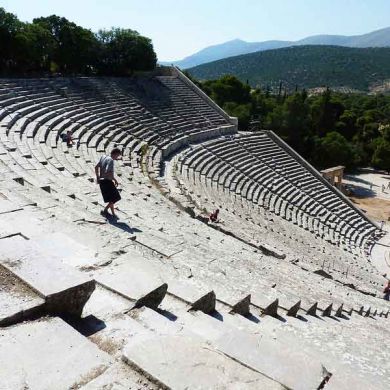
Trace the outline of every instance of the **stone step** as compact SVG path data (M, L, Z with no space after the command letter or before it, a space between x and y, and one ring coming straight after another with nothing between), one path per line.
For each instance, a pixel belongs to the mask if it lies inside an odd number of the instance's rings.
M0 327L12 324L40 315L44 310L44 299L27 285L6 268L4 268L0 263Z
M140 338L135 338L129 341L124 348L123 357L124 361L146 371L156 379L170 388L178 389L201 388L210 388L271 389L283 389L283 386L255 370L241 364L212 348L204 341L197 337L179 334L171 335L160 335L150 334Z
M95 282L88 277L65 264L55 254L51 255L47 255L38 245L19 236L12 237L0 240L0 264L10 272L26 284L45 300L45 310L50 313L55 314L63 313L76 316L80 315L85 304L95 288Z
M289 388L299 389L318 388L323 378L322 364L313 356L309 356L307 351L303 352L299 351L299 341L293 337L287 338L280 342L270 333L262 328L261 324L257 325L240 316L235 316L225 313L221 316L210 316L200 312L189 313L183 312L177 313L177 318L174 322L170 321L147 309L143 309L134 314L134 318L147 328L153 328L158 334L187 336L191 339L195 335L209 344L210 348L213 348L241 364L258 372ZM250 325L252 330L248 332Z
M49 390L53 389L64 390L76 388L97 377L113 363L113 359L59 318L44 318L33 322L26 322L6 328L0 329L0 358L1 366L0 389L22 389L27 387L32 390Z
M100 375L90 381L85 385L81 385L80 389L87 390L93 390L100 389L98 390L113 389L119 390L138 389L157 390L162 389L161 385L157 383L154 383L149 380L143 375L131 369L126 363L120 362L116 362Z

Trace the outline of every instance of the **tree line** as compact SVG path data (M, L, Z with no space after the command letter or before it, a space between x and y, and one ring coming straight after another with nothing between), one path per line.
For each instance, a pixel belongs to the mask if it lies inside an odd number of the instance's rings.
M336 93L327 88L323 93L309 96L305 90L295 92L289 95L285 93L271 94L269 90L253 89L233 76L224 76L219 79L202 82L195 81L206 93L231 115L238 117L240 130L247 130L251 121L255 118L260 128L272 130L280 136L291 146L317 168L322 169L344 164L349 170L359 167L367 166L390 171L390 96L382 95L348 94Z
M54 15L46 17L35 18L31 23L26 23L19 20L16 15L6 12L4 8L0 8L0 75L56 74L73 75L105 75L122 76L129 75L136 71L147 71L155 68L157 59L151 40L130 29L114 28L107 30L100 30L95 33L90 30L77 25L63 17Z

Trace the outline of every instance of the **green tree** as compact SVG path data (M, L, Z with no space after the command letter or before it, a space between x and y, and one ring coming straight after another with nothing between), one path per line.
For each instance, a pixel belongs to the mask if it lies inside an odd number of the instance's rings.
M17 66L19 72L29 72L50 71L50 59L52 56L55 42L49 31L45 29L41 26L36 24L24 24L22 28L16 33L15 38L16 45L14 49Z
M230 115L238 118L239 128L241 130L247 130L250 122L251 116L251 105L249 104L238 104L231 102L227 102L223 107L224 110Z
M50 54L51 59L58 67L61 72L66 73L91 73L96 65L98 44L95 36L90 30L82 28L74 23L69 21L65 18L54 15L34 19L33 23L40 26L50 32L55 42L53 50Z
M312 107L312 114L313 126L317 135L324 136L328 132L333 130L337 121L339 121L340 116L343 114L344 108L343 104L335 97L333 97L331 91L328 89L317 99L313 102Z
M16 42L15 37L17 33L21 28L22 24L17 18L14 14L8 13L3 9L5 8L0 8L0 71L5 72L14 67L16 62L15 55L15 50Z
M356 125L356 121L357 119L355 113L351 110L345 110L341 116L340 116L339 120L335 125L336 130L349 140L351 140L356 132L357 130Z
M382 138L380 138L377 143L372 159L372 164L375 168L382 169L388 172L390 171L390 142Z
M100 45L101 55L100 60L98 65L100 73L105 74L112 74L120 76L132 74L134 71L145 70L151 70L155 68L157 59L153 47L151 40L145 37L141 36L138 32L128 29L113 28L110 30L100 30L96 36Z
M235 77L230 75L226 75L217 80L206 82L205 85L210 96L222 107L225 103L232 102L239 104L246 104L251 102L250 87L239 80Z
M318 167L323 168L340 165L344 165L348 168L353 168L358 163L358 157L355 148L340 134L334 131L332 131L322 138L317 138L316 145L316 149L314 152L314 158Z

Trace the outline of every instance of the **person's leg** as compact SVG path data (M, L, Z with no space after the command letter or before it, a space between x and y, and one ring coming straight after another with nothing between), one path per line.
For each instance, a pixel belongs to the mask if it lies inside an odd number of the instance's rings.
M111 202L110 205L111 212L113 216L115 216L114 203Z
M115 217L116 217L114 206L114 204L115 203L111 202L110 201L109 206L111 210L112 215Z
M110 208L110 203L108 203L105 208L104 211L104 213L108 213L108 209Z

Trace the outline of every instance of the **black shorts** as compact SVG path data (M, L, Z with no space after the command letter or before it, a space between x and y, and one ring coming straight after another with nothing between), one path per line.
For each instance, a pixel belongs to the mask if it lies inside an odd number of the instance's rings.
M113 203L118 202L121 198L121 197L118 190L114 184L113 181L105 179L101 179L99 182L100 187L104 202L109 203Z

